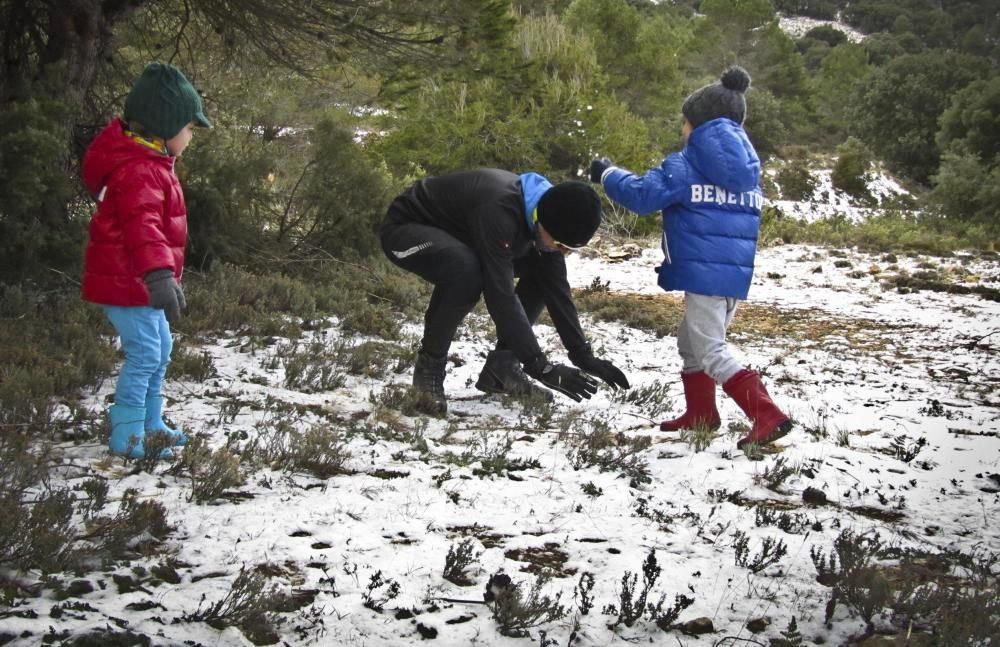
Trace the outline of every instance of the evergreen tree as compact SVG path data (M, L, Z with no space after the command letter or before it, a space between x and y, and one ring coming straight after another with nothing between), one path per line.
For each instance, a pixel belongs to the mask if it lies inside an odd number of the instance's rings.
M933 188L926 196L925 203L930 209L952 221L968 225L974 229L970 235L981 240L997 240L1000 236L1000 155L994 155L992 159L985 161L976 153L970 150L968 144L962 140L957 140L943 155L939 169L931 179Z
M995 75L991 78L974 81L956 93L951 100L951 104L940 117L940 129L935 140L941 151L960 148L976 155L982 164L993 164L1000 161L1000 75Z
M69 201L73 188L78 189L76 159L101 123L119 110L125 90L151 58L200 62L185 70L198 85L215 68L238 64L249 70L275 64L302 77L320 78L331 69L362 63L372 74L399 81L420 76L427 66L458 71L474 66L489 71L490 57L483 54L508 35L512 21L507 4L496 0L431 0L403 5L345 0L303 3L296 0L249 0L235 4L226 0L88 0L38 3L21 0L0 0L0 46L4 54L0 93L5 141L0 164L15 172L0 176L0 195L14 198L0 204L0 231L18 236L4 238L1 281L13 281L36 273L39 266L73 272L80 255L82 224L91 209L81 200ZM30 210L19 208L33 181L45 182ZM131 32L125 39L137 49L122 48L115 38Z
M882 68L877 69L859 84L852 98L849 119L852 131L895 170L921 182L927 182L937 168L940 153L934 138L938 130L937 123L953 94L981 76L985 68L983 61L958 53L934 50L920 54L900 56Z
M837 189L865 202L871 201L872 197L867 186L871 178L870 171L873 160L870 152L860 140L850 136L844 143L837 147L837 159L832 170L831 179L833 186Z
M871 69L868 63L868 55L864 47L856 44L844 43L833 48L823 61L818 74L813 81L813 91L818 113L840 133L847 129L847 114L853 89L868 75Z
M509 63L518 75L510 79L492 78L444 83L432 78L406 104L399 117L391 119L388 135L374 145L395 174L404 176L441 173L476 166L494 166L518 171L532 170L559 177L576 177L594 153L612 156L623 163L649 160L646 127L607 92L604 77L588 37L575 35L553 15L523 18L513 40L515 55Z

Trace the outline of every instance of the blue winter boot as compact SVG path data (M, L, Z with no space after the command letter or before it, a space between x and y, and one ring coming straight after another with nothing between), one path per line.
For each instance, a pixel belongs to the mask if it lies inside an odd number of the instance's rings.
M109 415L111 426L111 433L109 446L112 453L134 459L141 459L145 457L143 442L145 435L145 409L116 404L109 408ZM159 459L171 459L174 453L168 449L163 449L160 454Z
M157 397L150 397L146 399L145 420L145 430L165 433L171 438L173 446L185 446L189 440L183 431L171 428L167 426L162 417L162 411L163 399L161 395Z

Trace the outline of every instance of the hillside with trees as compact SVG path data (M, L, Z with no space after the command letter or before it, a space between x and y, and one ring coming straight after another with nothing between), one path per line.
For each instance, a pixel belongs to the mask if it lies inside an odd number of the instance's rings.
M691 90L715 79L726 64L739 62L754 76L747 128L759 152L773 162L803 151L830 155L851 136L862 144L860 151L914 186L926 224L956 232L975 246L996 238L998 151L998 16L992 2L791 2L712 0L673 3L608 0L531 3L425 3L417 10L339 0L305 9L294 3L251 3L236 11L227 3L178 1L46 3L5 0L0 7L3 24L4 73L0 82L0 237L3 281L53 280L55 270L74 275L90 204L77 179L78 158L97 129L119 110L129 84L146 61L166 59L189 71L220 127L198 139L198 151L181 168L192 215L191 260L204 270L214 260L242 264L253 249L283 256L313 245L337 255L339 246L366 251L387 195L413 176L478 165L534 170L557 177L577 177L589 158L598 153L635 169L651 164L679 142L679 104ZM862 42L850 42L838 28L823 23L796 39L780 29L778 13L839 20L866 35Z
M584 179L590 159L603 156L633 170L647 169L681 146L681 102L734 63L752 75L746 130L765 163L762 246L818 244L850 249L858 268L838 256L836 267L852 280L876 277L901 295L924 289L997 301L989 270L948 270L898 258L924 253L995 261L1000 232L1000 8L995 0L431 0L416 2L260 0L0 0L0 582L0 645L16 639L1 627L29 599L64 595L77 575L137 564L147 543L172 533L165 504L125 487L109 517L108 489L135 475L166 478L156 465L103 462L95 467L63 460L68 449L107 444L108 424L96 398L115 373L119 357L112 329L98 310L79 300L82 251L95 201L79 180L82 152L121 107L130 86L149 61L176 63L197 87L214 128L200 131L177 167L189 214L184 285L191 309L179 328L169 379L205 384L217 374L204 344L223 338L232 350L283 367L287 391L334 391L348 374L373 379L410 367L415 352L407 327L420 319L428 285L397 271L384 259L375 233L393 196L420 176L479 166L538 172L554 180ZM279 403L259 395L273 428L323 451L317 460L259 445L248 449L236 435L197 444L169 469L170 479L191 479L193 504L216 503L241 479L237 453L258 484L302 468L321 480L344 474L336 455L346 432L371 442L402 442L423 457L425 422L401 424L406 397L390 389L367 395L374 420L341 416L333 426L289 431L323 405ZM598 278L582 291L595 318L613 309L621 337L634 333L667 334L649 320L676 315L616 304ZM616 246L643 245L660 230L658 218L641 219L607 203L601 239ZM780 206L790 200L808 205L820 179L870 217L858 222L843 213L802 220ZM974 602L995 610L996 554L959 554L954 563L985 565ZM262 614L222 618L200 607L184 621L246 628ZM628 444L622 437L585 455L594 459L614 445L622 463L649 447ZM987 367L995 366L994 330L959 347L988 354ZM238 395L205 416L221 425L230 412L253 407ZM264 586L260 572L240 572L233 596ZM906 190L887 198L871 190L879 177L890 177ZM334 320L340 346L312 337ZM813 25L795 34L786 25L797 19ZM901 454L922 449L903 436ZM554 424L549 414L538 414L536 427ZM58 634L45 644L78 644ZM788 322L767 320L768 334ZM977 379L962 365L964 385ZM337 371L321 365L336 355ZM979 285L956 285L970 275ZM989 391L979 401L997 406Z

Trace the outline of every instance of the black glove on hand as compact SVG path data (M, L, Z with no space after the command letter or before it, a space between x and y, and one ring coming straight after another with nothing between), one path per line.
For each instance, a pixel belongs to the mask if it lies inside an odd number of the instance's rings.
M555 365L548 364L542 370L538 379L546 386L563 394L578 402L584 399L590 399L597 390L598 383L578 369L559 364Z
M182 291L174 276L173 270L165 268L152 271L146 274L144 278L150 297L150 307L164 310L168 322L173 322L180 318L181 310L186 308L186 301Z
M601 184L602 176L607 169L613 165L611 161L607 159L596 159L591 161L590 165L589 176L592 183Z
M596 357L589 350L569 355L571 360L578 368L599 378L612 387L627 389L631 387L624 373L608 360L601 359Z

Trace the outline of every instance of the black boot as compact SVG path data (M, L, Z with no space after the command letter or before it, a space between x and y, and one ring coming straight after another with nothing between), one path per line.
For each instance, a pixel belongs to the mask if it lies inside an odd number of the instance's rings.
M434 358L420 350L415 365L413 375L413 386L418 398L415 408L422 413L434 416L444 416L447 412L447 403L443 386L445 375L447 357Z
M519 362L513 352L509 350L493 350L487 356L486 362L475 385L478 390L488 393L496 393L519 397L537 398L550 403L553 399L553 394L549 390L535 385L530 378L525 375Z

